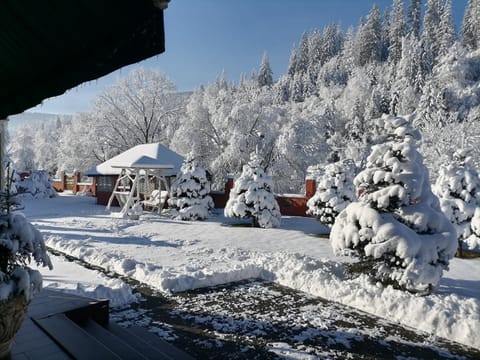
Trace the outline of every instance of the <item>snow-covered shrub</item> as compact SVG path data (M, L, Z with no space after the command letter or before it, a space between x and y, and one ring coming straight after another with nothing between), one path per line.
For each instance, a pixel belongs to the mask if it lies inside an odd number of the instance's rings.
M409 118L389 116L384 115L379 121L385 132L385 141L372 147L372 151L367 160L366 168L357 175L354 180L359 200L351 204L339 214L330 234L333 249L336 254L349 253L360 258L357 268L362 268L378 281L398 288L421 293L428 293L438 284L444 269L448 269L449 261L454 255L457 247L455 229L441 211L438 199L431 191L428 172L415 146L421 135L410 126Z
M472 158L468 149L462 149L455 152L453 163L441 167L439 175L433 189L434 193L439 197L442 210L456 228L459 245L459 253L463 249L467 249L475 251L480 251L480 230L478 226L480 222L480 179L477 172L472 163Z
M266 228L279 227L281 215L278 204L272 191L273 183L270 177L266 175L261 165L261 159L256 153L252 153L249 164L243 166L242 174L236 180L233 188L230 193L230 196L224 211L226 217L253 218L253 225L259 227Z
M43 238L40 232L31 224L26 219L22 213L18 211L19 202L10 192L11 179L5 191L0 191L0 302L18 296L24 296L26 301L30 301L32 295L35 291L39 291L42 286L42 276L38 271L30 269L28 266L32 258L38 264L52 268L50 260L47 254Z
M471 228L471 235L463 240L464 245L465 245L468 250L476 252L480 252L480 207L477 207L471 220L470 226Z
M208 178L206 169L198 165L197 161L190 155L186 159L171 188L168 204L172 211L172 215L175 219L184 220L202 220L207 218L209 214L209 210L214 206L213 201L209 194L210 192L210 182Z
M307 214L314 216L322 223L328 226L332 226L338 214L349 204L355 200L355 192L353 183L354 173L354 164L350 161L340 161L326 165L321 174L316 179L316 192L314 196L307 201Z
M35 198L51 198L56 196L56 192L52 185L50 181L50 177L47 171L41 170L32 170L29 176L25 177L22 181L18 176L15 182L16 192L20 194L28 194Z

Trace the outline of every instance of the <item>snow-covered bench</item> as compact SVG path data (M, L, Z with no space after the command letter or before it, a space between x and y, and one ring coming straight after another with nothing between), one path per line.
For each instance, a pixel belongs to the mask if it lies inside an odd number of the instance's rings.
M149 196L144 200L142 202L144 209L151 209L152 211L156 209L160 212L163 208L168 196L168 191L162 190L153 190Z

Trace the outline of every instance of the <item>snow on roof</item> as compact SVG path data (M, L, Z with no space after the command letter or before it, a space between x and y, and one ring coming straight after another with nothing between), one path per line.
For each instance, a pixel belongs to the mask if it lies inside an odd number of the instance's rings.
M116 175L120 174L122 168L163 169L162 173L166 176L176 175L180 171L184 158L180 155L164 146L159 143L154 143L150 144L144 144L135 146L128 150L84 172L88 176L111 175Z

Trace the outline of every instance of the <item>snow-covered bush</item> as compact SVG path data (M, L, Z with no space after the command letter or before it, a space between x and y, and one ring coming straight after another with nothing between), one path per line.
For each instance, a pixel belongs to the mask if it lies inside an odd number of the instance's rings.
M479 227L480 223L480 179L477 172L472 163L472 158L468 149L462 149L455 152L453 163L441 167L439 175L433 189L435 194L439 197L442 210L452 223L456 229L460 255L463 248L475 251L480 251L480 231Z
M175 219L184 220L202 220L207 218L209 214L209 210L214 206L213 201L209 194L210 192L210 182L208 178L206 169L198 165L197 161L189 154L182 166L180 171L177 175L176 179L172 185L168 204L172 211L172 215Z
M332 226L338 214L349 204L355 200L355 192L353 183L354 173L354 164L350 161L340 161L326 165L321 174L316 179L316 192L314 196L307 201L307 214L314 216L322 223L328 226Z
M28 194L35 198L50 198L56 196L56 192L51 183L49 175L47 171L41 170L32 170L28 176L23 179L19 177L16 178L15 183L16 192L20 194Z
M273 183L270 177L266 175L261 165L261 159L256 153L252 153L249 164L243 166L242 174L236 180L233 188L230 193L230 196L224 211L226 217L253 218L253 226L266 228L279 227L281 215L278 204L272 191Z
M19 205L17 200L10 192L11 179L5 191L0 191L0 301L4 301L19 296L24 296L26 301L30 301L32 295L35 291L39 291L42 286L42 276L38 271L30 269L28 266L32 258L39 265L47 266L51 269L52 265L47 254L43 238L39 231L31 224L27 221L23 214L17 210Z
M448 269L449 261L454 255L457 247L455 229L441 211L438 199L431 191L428 173L421 156L416 149L416 142L421 139L419 132L413 129L409 122L410 118L385 116L378 120L386 134L384 142L373 146L365 169L358 174L354 180L359 200L351 204L339 214L330 234L333 249L336 254L349 253L360 258L360 263L355 266L367 272L377 281L414 292L428 293L438 284L444 269Z

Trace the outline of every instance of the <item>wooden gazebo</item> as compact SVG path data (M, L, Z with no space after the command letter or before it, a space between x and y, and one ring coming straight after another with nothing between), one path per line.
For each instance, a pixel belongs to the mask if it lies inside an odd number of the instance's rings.
M185 158L159 143L137 145L114 157L86 171L85 175L93 177L96 190L97 203L107 205L108 211L113 203L122 206L118 216L126 216L129 211L147 197L154 190L162 190L168 192L172 180L179 171ZM161 213L161 205L157 210Z

